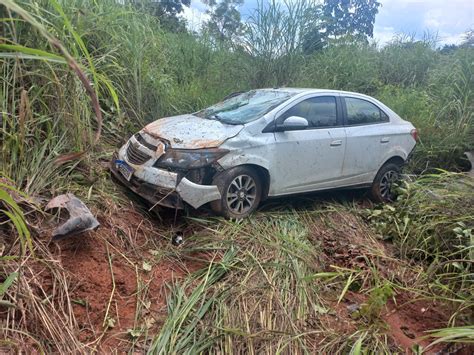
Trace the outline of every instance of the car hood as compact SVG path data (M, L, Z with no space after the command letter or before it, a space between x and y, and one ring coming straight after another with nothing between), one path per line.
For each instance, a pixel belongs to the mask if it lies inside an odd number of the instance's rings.
M226 140L237 135L242 129L244 125L231 125L222 123L216 120L204 119L190 114L163 118L155 121L147 125L142 131L156 138L165 140L169 142L172 148L191 149L212 148L220 146Z

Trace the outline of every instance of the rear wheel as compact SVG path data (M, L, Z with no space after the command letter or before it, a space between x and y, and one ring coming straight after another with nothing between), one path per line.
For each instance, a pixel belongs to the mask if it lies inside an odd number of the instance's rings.
M261 200L262 185L259 175L252 169L248 167L243 166L230 169L218 174L214 179L213 182L218 188L221 194L221 200L211 201L211 207L215 213L219 214L227 218L241 219L246 217L256 210Z
M380 169L375 178L371 188L371 197L377 202L389 202L393 201L396 197L396 193L395 189L396 185L400 179L401 170L401 166L397 164L393 163L387 163Z

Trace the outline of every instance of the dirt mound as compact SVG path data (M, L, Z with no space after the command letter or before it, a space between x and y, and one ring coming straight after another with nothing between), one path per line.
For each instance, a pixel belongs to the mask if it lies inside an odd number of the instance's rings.
M396 344L406 350L414 349L418 345L425 348L432 342L426 336L428 330L443 328L447 326L449 318L446 311L438 303L427 301L414 301L409 294L405 293L399 295L395 298L396 304L393 300L389 300L386 306L386 311L381 317L387 324L392 338ZM430 351L434 352L444 349L443 345L440 345Z
M169 237L173 231L167 229L158 229L154 223L131 207L114 211L108 214L98 212L98 219L101 225L97 231L65 238L50 246L55 262L65 270L69 281L69 296L73 304L72 309L77 325L78 339L93 348L108 351L112 349L129 349L134 338L147 332L156 332L166 316L166 306L167 284L182 277L200 266L182 262L170 262L166 257L166 250L170 249ZM49 285L48 276L45 275L44 285Z

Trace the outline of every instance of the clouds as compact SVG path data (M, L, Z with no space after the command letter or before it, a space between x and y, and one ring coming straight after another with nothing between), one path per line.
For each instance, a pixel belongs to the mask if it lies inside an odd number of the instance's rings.
M380 0L382 5L376 19L375 26L374 37L383 43L390 39L390 34L405 33L421 37L425 31L438 34L440 44L453 43L459 43L462 39L462 35L465 31L474 26L474 2L471 0Z
M394 35L403 33L415 36L419 39L427 31L438 35L440 44L453 43L457 44L461 42L463 33L470 28L474 28L474 0L379 0L382 4L376 17L374 35L375 40L382 44L386 43L392 39ZM199 0L192 0L191 8L185 8L184 16L188 21L190 29L198 31L202 23L208 19L206 12L207 7ZM253 9L257 7L257 0L246 0L240 10L243 16L248 16Z
M188 24L188 28L192 31L199 31L201 28L203 23L209 20L210 15L206 14L207 7L204 3L199 0L192 0L190 8L184 6L183 13L180 15L185 18Z

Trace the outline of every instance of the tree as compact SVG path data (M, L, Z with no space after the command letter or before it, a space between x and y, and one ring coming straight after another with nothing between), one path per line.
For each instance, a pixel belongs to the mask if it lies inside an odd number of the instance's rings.
M185 20L176 16L184 10L184 6L189 7L191 3L191 0L128 0L136 7L138 7L151 14L159 18L162 27L167 30L175 32L180 31L186 31L186 24Z
M375 17L381 4L376 0L325 0L323 7L323 13L325 20L325 35L330 36L339 37L349 35L362 38L373 37L373 33Z
M323 49L326 45L325 37L320 28L316 27L310 30L303 36L301 46L302 46L302 50L304 54L311 54L315 52Z
M223 0L218 3L217 0L204 0L203 2L209 6L210 8L207 13L211 16L205 25L206 30L219 41L223 42L226 41L231 41L242 32L241 14L237 8L243 4L244 0Z
M322 9L320 5L309 4L307 8L304 10L302 18L303 22L303 27L301 31L301 48L304 54L311 54L324 48L327 44L326 39L326 34L324 30L324 19Z
M463 36L463 40L461 44L462 47L474 47L474 29L469 29L471 30L466 31Z

